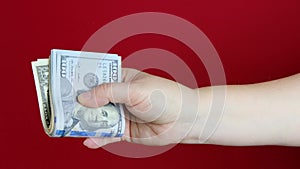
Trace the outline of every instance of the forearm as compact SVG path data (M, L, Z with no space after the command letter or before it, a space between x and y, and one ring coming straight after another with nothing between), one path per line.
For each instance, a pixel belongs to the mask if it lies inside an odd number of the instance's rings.
M296 75L290 77L274 81L256 84L246 85L240 85L218 86L226 88L226 96L224 102L224 108L221 116L219 116L220 120L216 120L215 126L207 126L210 127L215 127L216 130L211 130L212 134L205 142L209 144L234 145L285 145L296 146L300 145L300 104L300 75ZM205 123L210 114L210 106L213 101L212 89L215 89L219 87L208 87L204 88L196 89L198 93L200 105L199 110L199 115L193 128L190 133L183 142L194 143L202 139L201 132L207 127Z

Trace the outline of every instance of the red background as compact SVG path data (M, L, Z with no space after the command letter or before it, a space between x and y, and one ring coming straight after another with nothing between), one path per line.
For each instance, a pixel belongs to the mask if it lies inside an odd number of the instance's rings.
M112 168L166 168L261 168L300 168L300 148L273 146L247 147L237 147L206 145L178 145L166 153L153 157L141 159L133 159L120 157L109 153L102 149L92 150L85 148L82 144L83 139L75 139L67 138L59 139L49 138L44 134L40 120L36 94L30 62L39 58L49 56L50 50L54 48L80 50L88 38L103 25L115 19L132 13L153 11L173 14L183 18L198 26L211 40L218 52L224 65L228 84L241 84L265 81L287 76L300 72L299 49L300 31L300 1L296 0L275 1L267 0L262 1L258 0L228 0L192 1L166 0L162 2L138 1L70 1L54 0L50 1L28 0L26 1L10 1L2 2L1 9L1 80L1 149L0 168L86 168L90 167L99 168L107 167ZM124 57L137 50L150 47L162 48L174 52L188 63L198 79L199 87L209 85L204 67L199 62L188 56L193 54L186 46L173 39L155 35L142 35L127 39L116 45L111 51ZM149 72L168 77L165 73L153 70Z

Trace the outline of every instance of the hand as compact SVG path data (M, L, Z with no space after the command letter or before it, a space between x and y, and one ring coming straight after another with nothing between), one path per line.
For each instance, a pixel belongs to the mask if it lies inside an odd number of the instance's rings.
M80 103L89 107L97 107L102 106L110 102L125 104L126 127L124 136L121 138L89 138L85 140L84 144L91 148L97 148L109 143L123 140L148 145L165 145L175 143L202 143L226 145L279 145L300 146L299 142L300 138L298 132L300 124L299 120L300 114L300 110L298 105L300 93L299 85L300 79L300 74L272 81L262 83L246 85L230 85L214 86L195 89L188 88L178 83L132 69L123 69L123 76L122 83L103 84L93 89L89 92L79 96ZM220 112L216 111L211 114L211 107L213 102L222 109ZM226 100L224 96L226 90ZM285 100L281 98L289 98Z
M164 145L181 142L188 134L189 129L191 128L196 116L198 99L197 94L194 90L186 87L176 82L155 76L132 69L122 69L122 83L109 83L100 85L88 92L80 95L78 99L81 104L88 107L99 107L111 102L125 104L124 109L126 120L126 127L124 136L121 138L89 138L84 141L85 145L90 148L97 148L107 144L123 140L136 143L148 145Z

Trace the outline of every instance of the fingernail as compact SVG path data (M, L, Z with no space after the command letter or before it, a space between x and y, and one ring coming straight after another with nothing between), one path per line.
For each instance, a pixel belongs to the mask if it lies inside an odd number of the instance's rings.
M85 100L90 100L91 96L91 92L85 92L83 93L78 96L78 100L80 101Z
M99 148L99 147L95 142L90 139L87 139L82 143L89 148L96 149L94 148Z

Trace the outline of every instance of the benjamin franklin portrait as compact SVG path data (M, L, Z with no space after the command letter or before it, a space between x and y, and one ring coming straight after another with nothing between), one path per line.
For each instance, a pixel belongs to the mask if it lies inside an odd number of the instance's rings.
M95 131L101 129L105 129L110 128L116 125L120 121L121 117L117 107L114 104L110 103L101 107L97 108L89 108L82 105L77 102L76 98L81 92L79 93L74 90L71 84L67 79L61 78L61 96L64 115L64 125L65 135L69 133L75 126L77 130L80 129L84 131Z

